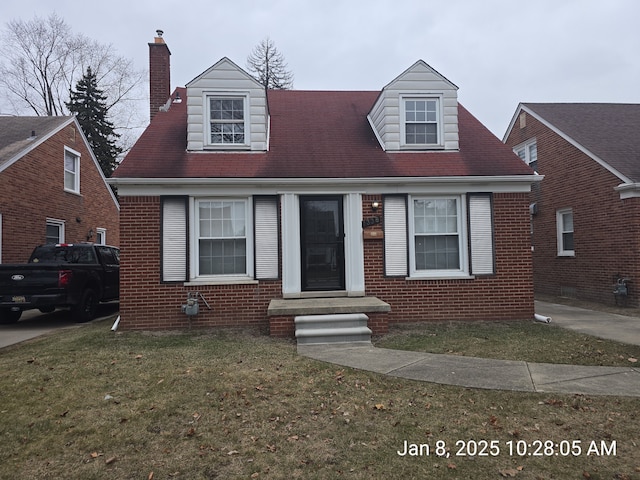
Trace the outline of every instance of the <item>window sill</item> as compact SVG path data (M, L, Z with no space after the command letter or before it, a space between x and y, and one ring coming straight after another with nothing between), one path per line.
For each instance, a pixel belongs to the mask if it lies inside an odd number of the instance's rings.
M81 195L80 191L70 190L72 189L66 189L65 187L64 192L66 193L73 194L71 195L81 196Z
M557 256L560 258L575 258L575 253L571 252L572 253L567 253L562 252L557 254Z
M209 151L221 151L225 152L240 151L244 152L245 151L250 151L251 148L250 145L241 144L243 145L235 144L209 144L203 146L204 150Z
M228 279L195 279L185 282L184 286L203 286L226 285L259 284L259 281L254 279L248 279L230 278Z
M446 149L444 145L436 144L420 144L410 145L407 144L399 146L401 151L418 152L425 151L442 150Z
M460 275L452 274L445 274L441 275L428 275L418 276L414 275L414 276L405 277L405 280L409 281L442 280L472 280L476 278L476 276L467 274L458 274Z

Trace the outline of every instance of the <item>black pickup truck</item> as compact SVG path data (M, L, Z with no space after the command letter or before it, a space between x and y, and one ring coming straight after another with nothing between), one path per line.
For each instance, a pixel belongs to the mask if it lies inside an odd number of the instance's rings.
M42 245L35 248L27 264L0 264L0 323L5 324L17 322L24 310L37 309L43 312L51 312L59 307L69 307L76 322L86 322L95 317L98 303L119 299L119 249L115 247L85 243L78 244L52 244Z

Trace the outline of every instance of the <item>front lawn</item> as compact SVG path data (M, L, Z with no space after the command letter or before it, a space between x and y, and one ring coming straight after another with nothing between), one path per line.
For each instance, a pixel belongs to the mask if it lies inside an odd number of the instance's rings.
M0 479L219 479L242 478L366 479L455 478L582 479L640 478L639 398L546 394L480 390L403 380L331 365L298 356L293 341L273 339L256 332L221 330L210 332L157 333L111 332L111 318L0 351ZM545 329L533 328L507 335L497 334L495 326L479 330L458 326L447 341L445 329L425 334L428 342L439 342L441 352L499 357L530 351L532 345L549 342ZM638 355L638 351L616 346L610 348L557 328L555 343L563 347L553 357L566 363L583 361L572 352L601 349L603 359ZM394 332L379 343L404 348L415 342L415 332ZM423 455L402 455L406 441L410 452Z

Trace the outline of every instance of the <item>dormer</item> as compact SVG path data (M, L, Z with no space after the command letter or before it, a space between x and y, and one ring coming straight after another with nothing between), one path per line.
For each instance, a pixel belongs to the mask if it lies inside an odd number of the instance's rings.
M265 88L245 71L225 57L187 84L187 150L192 151L268 151L269 117Z
M457 86L452 83L423 61L419 60L389 84L384 87L368 116L369 121L384 150L392 152L397 151L458 150L459 146L458 127L458 117Z

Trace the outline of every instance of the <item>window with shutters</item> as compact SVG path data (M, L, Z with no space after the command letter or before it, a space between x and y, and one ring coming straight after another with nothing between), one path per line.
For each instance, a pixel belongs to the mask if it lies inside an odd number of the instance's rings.
M277 196L262 196L243 198L199 198L175 196L164 196L162 200L162 282L203 281L222 282L279 278L279 248L278 201Z
M472 275L489 275L494 273L494 250L491 194L468 194L466 195L428 197L422 196L397 197L391 196L384 198L385 232L385 275L390 276L409 276L413 278L431 278L468 277Z

